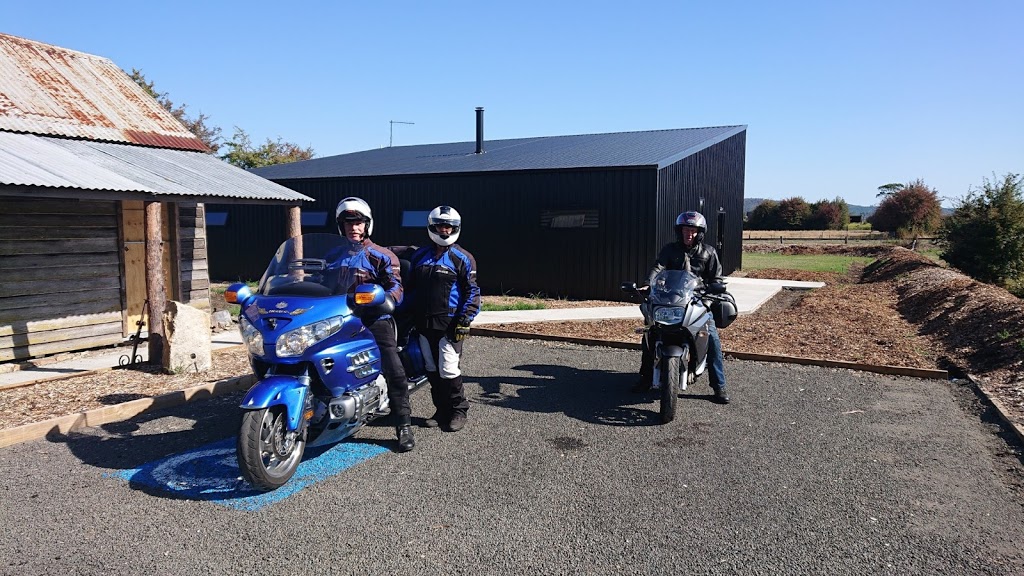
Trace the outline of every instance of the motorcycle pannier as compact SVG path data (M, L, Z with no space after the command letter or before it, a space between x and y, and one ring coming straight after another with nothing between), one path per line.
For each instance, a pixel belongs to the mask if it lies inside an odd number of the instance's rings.
M716 300L711 303L710 308L714 318L715 324L717 328L726 328L736 319L738 312L734 297L728 293L724 293L719 296L726 297L728 301Z

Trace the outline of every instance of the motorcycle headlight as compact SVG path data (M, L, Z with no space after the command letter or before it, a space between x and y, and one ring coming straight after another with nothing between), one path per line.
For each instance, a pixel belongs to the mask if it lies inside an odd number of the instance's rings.
M682 321L684 313L684 309L680 307L662 307L655 310L654 318L657 323L666 324L676 324Z
M242 338L245 343L250 354L262 357L265 353L264 346L264 341L262 335L243 314L239 316L239 328Z
M289 357L301 355L306 349L338 332L342 324L342 316L337 316L311 324L283 333L276 342L275 350L278 357Z

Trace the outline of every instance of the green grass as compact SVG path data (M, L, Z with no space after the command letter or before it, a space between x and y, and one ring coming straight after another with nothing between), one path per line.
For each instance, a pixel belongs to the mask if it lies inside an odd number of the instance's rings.
M522 301L509 304L503 304L483 303L481 307L481 311L505 311L528 310L533 310L546 309L546 304L539 302L531 302Z
M217 294L221 294L226 293L227 287L236 282L232 282L230 283L220 283L216 285L211 284L211 291ZM249 287L253 289L258 287L259 282L250 280L251 281L245 281L245 284Z
M819 255L790 255L771 253L764 253L744 252L742 263L742 269L746 271L771 268L801 270L816 272L846 273L853 264L867 264L873 261L873 257L867 257L823 254Z

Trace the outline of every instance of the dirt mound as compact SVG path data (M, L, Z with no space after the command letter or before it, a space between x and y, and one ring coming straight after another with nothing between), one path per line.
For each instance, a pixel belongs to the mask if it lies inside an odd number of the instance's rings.
M891 283L899 296L897 309L904 318L918 327L919 333L934 341L969 372L986 378L994 386L1015 387L1021 402L1021 368L1024 361L1024 302L1001 288L978 282L959 272L939 265L925 257L904 248L895 248L864 269L863 283Z

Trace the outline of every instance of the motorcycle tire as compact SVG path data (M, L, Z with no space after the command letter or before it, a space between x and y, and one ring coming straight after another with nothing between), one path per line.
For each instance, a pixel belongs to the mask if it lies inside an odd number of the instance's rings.
M240 470L244 479L257 490L268 491L281 487L293 476L302 458L306 443L304 434L291 434L287 431L286 424L287 413L283 406L274 406L264 409L247 411L243 414L242 423L236 445L236 451Z
M660 411L661 423L666 424L674 420L676 412L678 396L680 388L680 379L685 365L681 357L667 357L662 360L660 371L661 379L660 390L661 394Z

